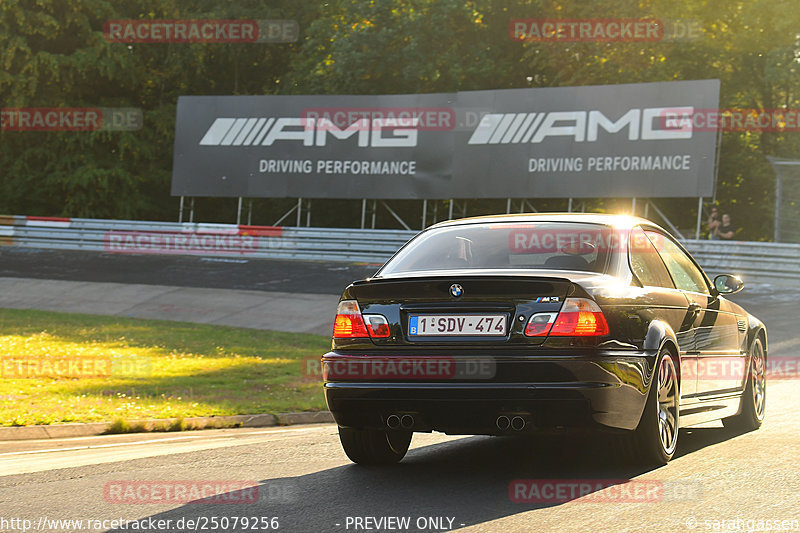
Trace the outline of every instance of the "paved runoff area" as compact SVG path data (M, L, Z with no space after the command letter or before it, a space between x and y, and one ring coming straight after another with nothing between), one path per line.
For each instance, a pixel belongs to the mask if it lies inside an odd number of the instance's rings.
M109 282L87 282L0 277L0 308L32 309L190 322L324 335L330 335L339 296L325 294L312 294L171 286L115 283Z
M349 282L374 274L379 265L306 261L233 259L184 256L122 256L93 252L53 251L8 248L0 250L0 308L32 309L182 321L272 330L330 335L339 295Z
M342 452L334 424L276 428L245 428L181 433L124 435L0 442L0 531L236 531L349 532L452 531L486 532L575 531L800 531L800 475L796 472L800 450L800 378L796 364L800 349L800 329L797 325L799 288L778 284L751 284L733 298L768 325L770 357L796 363L768 385L766 421L760 430L740 435L716 424L682 431L675 460L656 469L633 468L618 459L619 450L595 438L527 439L415 433L408 456L395 467L369 468L352 465ZM135 266L120 265L114 257L0 251L0 306L73 307L66 310L161 318L186 317L158 306L217 308L197 321L286 328L288 323L246 317L276 312L292 298L308 313L319 305L320 324L329 320L338 292L349 282L375 267L259 261L224 264L193 258L134 258Z

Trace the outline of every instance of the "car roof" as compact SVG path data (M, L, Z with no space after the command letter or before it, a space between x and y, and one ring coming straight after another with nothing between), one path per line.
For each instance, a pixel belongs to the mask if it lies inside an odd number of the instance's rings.
M435 228L470 224L491 223L519 223L542 222L569 222L598 224L621 229L628 229L639 224L644 224L656 226L653 222L643 218L624 214L580 213L553 212L551 213L537 213L505 214L471 217L446 221L436 224L430 227Z

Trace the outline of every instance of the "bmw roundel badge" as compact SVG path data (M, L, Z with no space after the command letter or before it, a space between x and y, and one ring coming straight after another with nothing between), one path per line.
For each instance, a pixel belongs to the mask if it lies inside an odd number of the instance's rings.
M451 295L454 297L458 297L462 296L464 291L463 290L462 286L456 283L451 285L449 290Z

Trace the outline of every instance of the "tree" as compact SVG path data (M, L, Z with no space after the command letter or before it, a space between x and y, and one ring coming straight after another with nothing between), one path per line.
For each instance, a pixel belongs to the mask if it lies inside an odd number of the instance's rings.
M722 84L720 106L765 109L780 107L798 108L799 14L790 0L675 0L606 0L601 3L552 0L489 1L421 0L330 0L322 4L278 0L266 6L257 1L167 0L118 3L102 0L66 0L54 4L7 0L0 5L0 101L4 107L96 106L141 108L145 127L134 132L0 132L0 166L5 170L0 185L0 212L100 217L174 219L177 201L169 196L175 108L179 94L394 94L720 78ZM748 222L740 237L759 240L771 236L774 175L764 156L797 157L800 141L794 131L727 132L721 138L717 199L736 220ZM292 18L299 22L302 38L293 44L126 44L106 41L102 24L111 19L178 19ZM509 36L509 21L520 18L590 19L595 18L659 19L668 31L694 24L700 34L647 42L517 42ZM661 199L658 205L683 227L693 227L695 217L685 200ZM232 200L203 200L199 215L206 220L229 220L234 209ZM317 224L341 224L341 203L329 202L314 211ZM292 200L268 199L257 202L259 210L277 218ZM497 201L470 202L471 213L497 209ZM410 204L398 207L409 218L419 217L418 206ZM599 199L591 205L597 209L610 209L610 203ZM551 209L556 200L536 204Z

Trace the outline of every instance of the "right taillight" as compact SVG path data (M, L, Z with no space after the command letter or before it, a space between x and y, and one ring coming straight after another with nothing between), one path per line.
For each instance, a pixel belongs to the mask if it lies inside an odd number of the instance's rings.
M368 338L369 334L358 304L355 300L342 300L338 306L333 331L333 338L341 339L354 338Z
M594 300L583 298L568 298L564 303L550 331L549 336L602 336L609 334L609 328L601 309Z
M390 327L386 318L382 315L364 315L365 322L370 335L373 338L388 338L391 334Z

